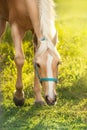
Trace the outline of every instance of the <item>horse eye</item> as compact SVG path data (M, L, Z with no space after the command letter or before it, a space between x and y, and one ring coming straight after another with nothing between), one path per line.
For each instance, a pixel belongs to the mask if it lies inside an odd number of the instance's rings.
M36 64L39 69L40 67L40 65L38 63Z

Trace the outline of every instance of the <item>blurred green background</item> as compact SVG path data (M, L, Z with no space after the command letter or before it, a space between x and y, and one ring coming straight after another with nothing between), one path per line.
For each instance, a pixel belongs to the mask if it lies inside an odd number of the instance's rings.
M25 54L26 59L25 64L23 68L23 77L24 89L26 97L26 101L24 107L20 108L15 106L12 101L13 96L13 92L15 89L16 73L16 68L14 62L14 49L10 31L9 24L8 26L4 36L2 38L0 45L0 98L1 96L0 103L0 130L87 130L87 1L85 0L55 0L56 15L56 19L55 24L58 34L59 42L57 46L58 50L60 53L62 61L62 63L59 68L59 82L56 89L57 89L58 99L58 104L55 106L50 107L48 106L35 106L34 104L33 81L34 83L33 76L34 78L33 58L34 56L33 51L32 36L31 32L28 32L25 36L24 40L23 41L23 47Z

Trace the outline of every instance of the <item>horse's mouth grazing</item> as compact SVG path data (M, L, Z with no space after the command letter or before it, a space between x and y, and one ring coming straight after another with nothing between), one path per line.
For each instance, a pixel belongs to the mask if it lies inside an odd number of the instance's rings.
M49 97L47 95L45 98L46 103L51 106L51 105L55 105L57 101L57 97L55 96L56 97L52 100L49 100Z

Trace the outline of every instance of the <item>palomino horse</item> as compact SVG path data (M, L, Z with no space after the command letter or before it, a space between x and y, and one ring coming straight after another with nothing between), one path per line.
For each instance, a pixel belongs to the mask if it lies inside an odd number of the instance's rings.
M34 27L34 21L32 25L32 23L29 16L30 16L25 0L0 0L0 36L2 35L5 29L6 22L9 22L11 28L12 36L14 42L15 50L15 62L17 69L17 73L16 90L14 93L14 97L13 99L14 103L18 106L22 106L24 103L24 96L22 78L22 69L24 62L24 56L21 43L24 35L27 30L31 30L34 35L35 56L34 60L35 74L34 85L35 99L35 103L38 103L43 104L44 101L41 94L40 85L41 84L44 89L45 97L45 99L48 105L54 105L56 101L56 84L58 80L57 77L58 65L60 61L60 57L59 54L56 49L55 46L57 42L57 35L54 24L54 12L53 1L51 0L37 0L37 7L39 10L39 14L40 28L43 35L42 40L41 38L38 42L38 37L35 31L35 28L37 32L38 31L38 27L36 23ZM30 12L31 14L32 16L32 12Z

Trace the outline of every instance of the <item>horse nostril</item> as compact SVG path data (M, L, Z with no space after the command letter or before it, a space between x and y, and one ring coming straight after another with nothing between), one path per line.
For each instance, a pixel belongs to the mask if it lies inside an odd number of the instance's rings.
M45 97L46 102L50 101L48 100L48 96Z
M46 96L45 99L48 105L50 105L50 102L48 98L50 97Z

